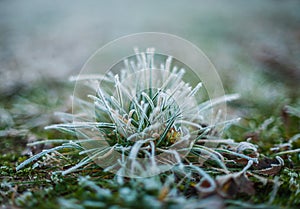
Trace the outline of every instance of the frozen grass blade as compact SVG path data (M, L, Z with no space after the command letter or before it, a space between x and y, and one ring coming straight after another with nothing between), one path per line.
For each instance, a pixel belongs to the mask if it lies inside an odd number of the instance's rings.
M62 149L70 148L72 149L75 147L72 145L63 145L56 147L46 150L43 151L26 160L16 167L17 172L18 171L27 165L40 158L49 153Z

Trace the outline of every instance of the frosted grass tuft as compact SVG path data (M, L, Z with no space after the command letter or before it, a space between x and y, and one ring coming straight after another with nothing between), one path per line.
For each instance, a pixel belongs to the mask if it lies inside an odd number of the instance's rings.
M114 72L113 69L104 75L80 75L69 79L84 83L94 94L89 93L83 97L74 97L74 101L77 105L77 113L71 114L59 113L65 123L49 125L44 129L54 129L65 132L79 139L68 142L58 139L52 143L65 143L60 146L42 152L25 161L17 167L18 170L44 155L63 148L72 148L80 150L79 155L85 154L89 155L80 162L62 173L69 173L93 161L107 170L131 177L150 176L170 169L175 165L182 165L186 155L191 151L203 157L211 157L222 169L227 170L220 153L229 151L221 149L215 150L198 145L193 147L198 140L207 139L211 131L218 126L234 123L236 120L226 121L216 121L213 125L208 121L207 114L221 103L234 100L238 98L237 94L228 95L215 99L199 102L199 95L204 86L200 80L193 87L185 77L187 70L173 64L174 57L168 56L164 57L165 60L156 61L157 56L153 48L149 48L144 53L135 48L135 56L124 59L121 71ZM258 160L236 153L237 156L250 160L256 161ZM193 167L193 169L202 174L209 180L199 168ZM48 141L43 141L30 144L48 143Z

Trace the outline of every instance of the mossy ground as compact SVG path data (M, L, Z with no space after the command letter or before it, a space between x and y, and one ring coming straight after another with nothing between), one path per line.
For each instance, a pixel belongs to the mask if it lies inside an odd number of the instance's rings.
M54 123L60 120L52 115L55 110L69 111L67 94L62 93L62 88L65 92L72 91L72 86L61 83L43 83L43 87L39 82L20 90L11 97L6 97L2 104L4 108L6 116L2 118L0 167L1 185L1 205L5 208L75 208L93 208L97 206L105 208L112 206L123 208L177 208L179 203L171 199L164 199L164 192L162 186L151 188L140 180L125 179L125 183L119 184L117 178L112 174L103 172L101 168L93 164L80 169L76 172L65 176L60 175L58 171L66 169L79 161L80 157L71 150L62 150L63 155L56 153L51 154L19 171L15 171L16 166L33 154L37 153L44 149L51 147L51 145L37 146L29 148L25 146L29 142L43 139L60 138L65 138L69 136L53 131L47 131L43 129L44 125ZM260 112L261 106L257 106L250 114L244 115L242 120L225 131L224 137L242 141L252 138L251 142L257 145L260 156L273 157L275 153L269 150L274 146L287 143L289 139L299 133L300 118L285 109L286 102L276 104L268 104L274 111L266 112ZM300 202L299 153L293 153L288 155L284 155L285 165L275 176L261 176L268 180L265 186L255 178L250 176L250 180L254 182L255 194L251 196L241 193L228 198L223 198L219 200L229 208L296 208L300 206ZM178 186L177 191L181 191L180 198L185 198L187 202L196 199L206 201L216 197L199 195L193 187L194 181L186 181L184 185ZM95 186L83 185L80 176L89 176L89 185L91 181ZM24 104L35 108L33 112L17 109ZM238 111L245 108L237 102L232 104L231 108ZM97 194L98 189L107 189L111 194L106 196L102 194ZM158 181L163 183L167 175L161 174ZM299 147L299 140L294 140L293 145L294 149ZM299 109L299 104L295 102L288 104ZM280 186L274 190L274 181L279 182ZM207 168L203 168L209 173L214 176L213 172ZM122 193L135 194L132 198ZM231 171L239 171L242 169L237 167ZM272 192L277 193L274 197ZM170 187L177 187L175 184Z

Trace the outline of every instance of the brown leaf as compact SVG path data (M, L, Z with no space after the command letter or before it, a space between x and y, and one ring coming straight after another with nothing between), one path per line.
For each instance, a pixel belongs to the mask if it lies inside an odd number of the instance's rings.
M274 175L278 174L284 165L284 162L282 158L278 156L276 156L275 159L266 158L260 159L258 164L253 165L254 171L256 173L267 175Z
M217 176L216 181L217 181L218 189L219 194L224 197L228 197L230 198L235 196L236 194L241 193L245 193L249 195L253 195L255 192L253 185L253 181L252 183L247 177L245 173L237 172L239 173L226 174L228 175L221 176Z

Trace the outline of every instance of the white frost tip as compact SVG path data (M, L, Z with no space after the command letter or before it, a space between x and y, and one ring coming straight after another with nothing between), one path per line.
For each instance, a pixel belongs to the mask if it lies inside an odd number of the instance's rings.
M72 82L77 80L79 76L80 75L75 75L77 76L71 76L69 77L69 81L71 81Z
M240 95L238 94L228 94L230 95L225 95L224 100L227 102L239 99L240 97Z
M169 56L166 61L166 70L170 71L170 68L172 60L172 56Z

